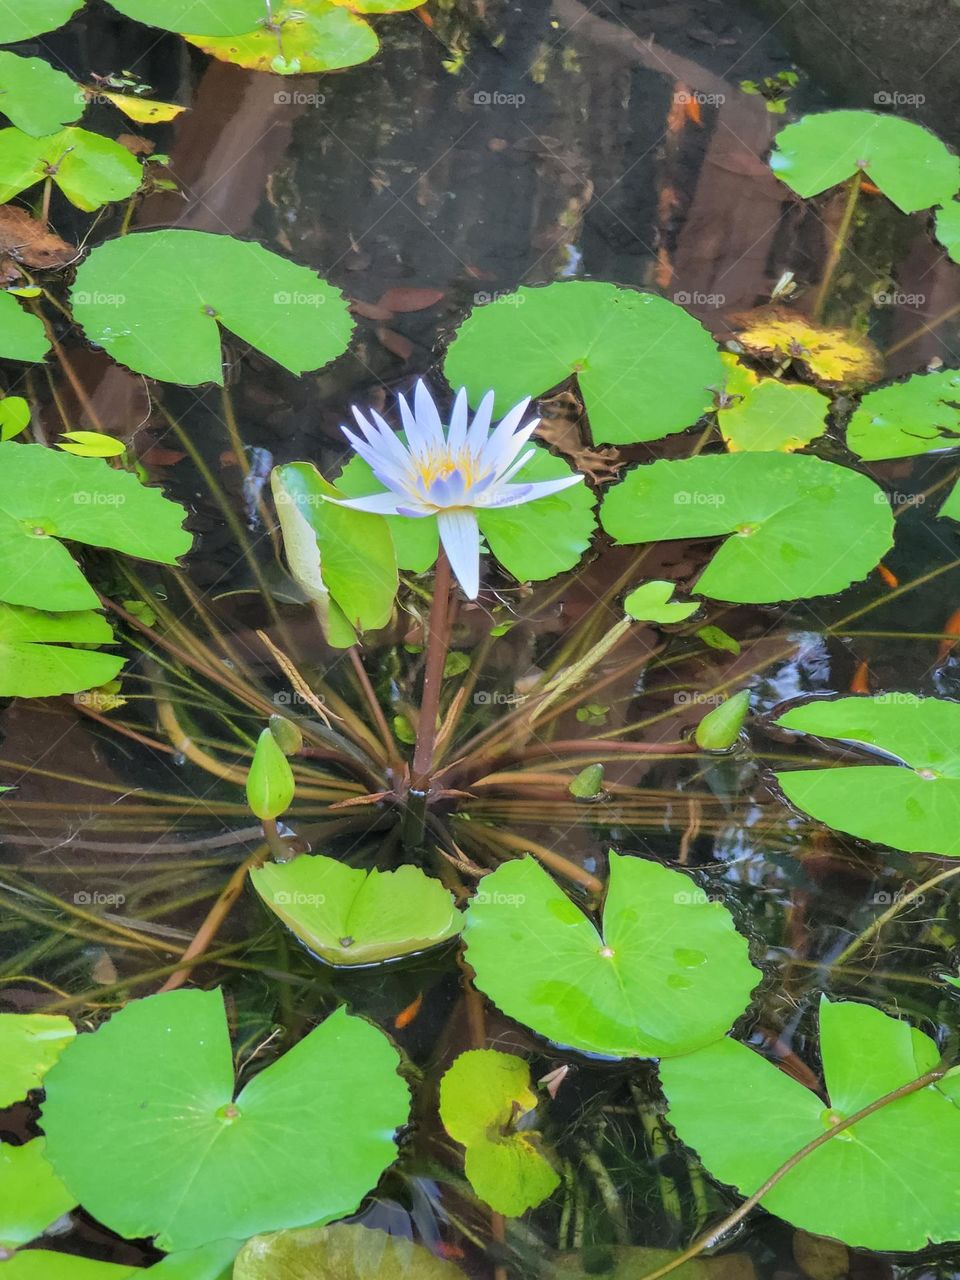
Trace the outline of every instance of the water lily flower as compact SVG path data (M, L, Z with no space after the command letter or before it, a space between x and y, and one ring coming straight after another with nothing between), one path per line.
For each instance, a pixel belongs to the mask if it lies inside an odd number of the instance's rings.
M386 491L363 497L333 500L346 507L386 516L397 515L414 518L437 517L440 539L454 573L468 599L475 599L479 590L480 540L478 513L528 503L563 490L583 480L581 474L541 482L510 482L534 454L534 448L524 449L539 422L539 417L522 423L531 398L519 402L491 431L494 391L487 392L469 423L466 389L458 390L447 429L443 426L437 406L423 381L417 383L412 411L404 396L398 396L405 443L380 415L371 411L369 419L354 406L353 413L363 437L345 427L341 428L357 454L366 461Z

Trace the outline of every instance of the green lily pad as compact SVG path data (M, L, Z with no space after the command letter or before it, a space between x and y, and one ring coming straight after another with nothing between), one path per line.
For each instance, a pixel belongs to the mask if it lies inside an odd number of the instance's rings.
M960 522L960 480L953 487L937 513L939 517L949 518L954 520Z
M234 1260L243 1242L235 1240L213 1242L194 1250L188 1250L168 1255L159 1262L143 1271L135 1272L139 1276L153 1275L156 1280L232 1280Z
M25 1097L30 1091L41 1087L46 1073L76 1034L73 1024L66 1017L37 1014L0 1014L0 1108L5 1108Z
M808 115L780 131L769 163L775 174L804 199L821 193L862 172L906 214L949 201L960 188L960 160L929 130L897 116L845 110Z
M59 71L42 59L22 57L7 51L0 51L0 111L17 128L30 135L38 137L56 132L82 115L85 105L84 95L70 77Z
M368 14L372 15L389 13L406 12L422 6L426 0L334 0L334 3L360 14Z
M0 601L51 611L76 611L99 607L99 599L60 539L109 548L146 560L172 564L191 547L192 537L182 528L185 509L165 498L159 490L143 486L133 474L113 469L102 459L81 458L42 446L7 442L0 443Z
M514 1218L543 1202L560 1184L559 1176L540 1150L537 1133L529 1128L518 1129L518 1124L535 1109L539 1101L531 1086L529 1064L514 1055L481 1049L461 1053L441 1079L439 1105L441 1119L449 1136L465 1147L465 1173L476 1194L498 1213Z
M272 488L291 574L317 608L328 642L342 648L356 644L358 631L382 629L392 617L398 582L396 556L389 526L383 517L353 510L326 499L349 496L328 483L311 463L291 463L273 469Z
M677 585L667 580L651 580L632 590L624 600L624 611L631 617L639 621L667 624L681 622L701 608L698 602L683 603L671 600Z
M7 5L4 11L0 36L1 43L13 43L23 41L56 29L64 24L83 6L84 0L30 0L30 4L24 3Z
M852 452L869 461L912 456L943 449L955 448L960 440L960 370L945 370L940 372L913 375L904 381L868 392L852 415L847 429L847 443Z
M0 399L0 441L5 441L13 438L20 434L29 425L31 414L29 403L21 397L13 395L8 395Z
M295 796L295 779L289 761L277 741L273 730L268 727L261 732L246 782L246 796L248 805L254 815L264 821L274 821L289 808Z
M960 262L960 202L951 199L936 211L935 224L936 237L946 250L949 257L956 262Z
M520 290L472 311L462 324L447 353L443 372L452 386L465 386L474 407L492 385L496 393L495 415L501 415L527 395L546 392L575 373L588 414L594 443L622 444L656 439L693 425L713 404L711 388L722 382L724 370L713 339L694 317L664 298L599 282L573 281Z
M507 862L483 880L466 914L467 957L476 974L477 985L506 1013L555 1043L609 1057L659 1057L688 1052L722 1035L743 1011L761 974L750 964L747 941L736 931L730 913L718 902L709 900L689 877L648 860L611 853L609 881L600 932L532 857Z
M637 1280L674 1261L678 1255L676 1251L640 1246L616 1245L604 1249L603 1256L609 1260L609 1265L597 1271L596 1260L590 1252L580 1251L557 1255L551 1261L551 1280ZM749 1255L724 1252L720 1257L694 1258L678 1266L671 1272L672 1280L757 1280L757 1273ZM835 1280L823 1274L815 1280Z
M219 991L180 990L131 1002L94 1033L80 1036L46 1077L46 1098L42 1113L48 1159L85 1208L106 1226L129 1238L154 1236L163 1250L189 1249L216 1240L245 1238L257 1232L326 1221L352 1213L396 1155L394 1131L408 1119L409 1090L397 1074L398 1053L378 1028L339 1009L247 1084L236 1097L232 1054L223 999Z
M573 568L580 560L596 528L593 510L597 499L584 483L532 502L503 510L477 508L478 524L492 554L519 581L541 581ZM385 518L394 540L398 566L413 572L423 572L434 564L439 546L436 517L415 518L391 516ZM570 475L571 467L539 446L530 446L535 452L514 478L514 483L549 481ZM355 456L337 479L337 488L349 497L362 496L384 490L366 462Z
M0 130L0 204L9 202L13 197L50 177L68 199L81 210L90 212L110 202L124 200L138 190L142 177L141 163L127 149L111 139L78 127L70 127L42 137L33 137L17 128Z
M792 708L775 721L779 726L821 738L834 739L894 758L868 765L842 765L777 773L776 778L785 796L800 809L828 825L854 836L908 852L934 853L960 857L960 703L896 692L875 696L817 700Z
M200 231L168 230L126 235L96 247L78 270L72 293L74 315L90 340L105 348L114 359L148 377L188 385L223 382L220 325L294 374L323 367L346 349L354 325L341 292L306 268L288 261L254 243Z
M601 507L601 525L620 543L656 542L674 539L728 536L699 578L695 591L712 598L743 603L766 603L831 594L865 576L883 558L893 541L893 517L886 496L870 479L852 470L806 455L773 453L739 453L660 461L636 468L609 491Z
M830 400L815 388L797 383L787 383L775 378L760 377L731 357L724 357L728 372L724 389L726 398L734 401L718 410L716 421L729 451L777 451L790 452L803 447L825 433Z
M0 1250L12 1250L29 1243L76 1204L75 1199L58 1178L45 1158L45 1140L37 1138L19 1147L4 1143L0 1144Z
M273 27L268 31L263 25L253 26L244 34L218 38L212 35L188 35L188 40L216 58L250 69L290 75L328 71L360 64L375 56L379 48L379 39L371 27L361 18L329 0L280 0L273 8Z
M211 34L225 36L250 31L264 18L266 11L262 0L197 0L108 0L112 7L128 17L147 25L178 33L209 30Z
M50 343L40 318L22 308L14 294L0 290L0 357L25 362L38 362L43 360L50 349Z
M124 664L123 658L90 650L64 647L73 644L114 644L113 632L103 615L92 611L73 613L47 613L0 603L0 697L41 697L75 693L103 685L117 676Z
M4 1280L130 1280L137 1277L143 1277L147 1272L141 1269L87 1259L74 1255L43 1250L30 1250L16 1253L4 1266Z
M286 863L270 863L251 872L251 881L263 901L315 954L332 965L346 966L376 963L425 950L449 940L460 932L463 920L449 891L415 866L402 866L393 872L365 871L321 855L302 855Z
M820 1005L821 1055L829 1103L744 1045L726 1038L687 1056L661 1063L660 1074L669 1105L668 1116L681 1140L695 1149L713 1176L749 1196L792 1155L830 1127L831 1119L844 1119L935 1066L940 1054L933 1041L906 1023L861 1003L823 1000ZM807 1231L875 1251L913 1251L935 1242L960 1239L960 1110L932 1085L881 1108L806 1156L761 1199L762 1207ZM852 1188L869 1188L869 1194L851 1194Z
M450 1262L435 1257L425 1248L401 1236L391 1235L356 1224L340 1224L323 1228L289 1231L260 1236L248 1241L237 1257L232 1280L463 1280L463 1272Z

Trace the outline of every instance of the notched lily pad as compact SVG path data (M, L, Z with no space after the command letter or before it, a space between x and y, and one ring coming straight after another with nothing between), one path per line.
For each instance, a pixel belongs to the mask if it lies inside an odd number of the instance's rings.
M0 290L0 357L25 362L38 362L43 360L50 349L50 343L41 319L23 308L14 294Z
M864 748L878 763L793 770L776 774L780 788L791 802L820 821L856 837L910 852L960 857L960 703L894 692L868 697L818 699L790 709L775 721L783 728Z
M167 230L126 235L96 247L78 270L72 293L74 315L88 337L121 363L151 378L189 385L223 382L220 325L294 374L322 367L345 351L354 325L341 292L308 269L286 260L254 243L200 231Z
M319 1229L307 1229L260 1236L248 1241L237 1257L232 1280L391 1280L463 1280L463 1272L451 1263L433 1256L426 1248L398 1235L391 1235L356 1224L339 1224Z
M366 871L320 855L302 855L286 863L270 863L251 872L251 881L266 905L293 930L312 952L332 965L347 966L377 963L415 953L448 941L460 932L463 920L450 892L415 866L403 866L392 872Z
M467 957L476 974L476 984L506 1013L555 1043L611 1058L660 1057L687 1052L724 1034L743 1011L761 974L750 962L747 942L736 930L729 912L718 902L709 899L689 877L648 860L611 853L609 884L603 911L602 931L575 905L532 857L509 861L484 878L468 909L466 931Z
M83 7L84 0L29 0L29 3L8 4L4 11L0 39L4 43L20 42L59 28Z
M944 203L960 189L960 161L936 135L919 125L899 117L863 111L832 111L804 117L780 131L769 163L775 174L803 198L814 196L849 179L861 170L901 211L908 213Z
M677 584L664 580L651 580L633 589L624 600L624 609L627 615L639 621L656 623L665 625L685 620L700 608L699 602L683 602L672 600Z
M128 17L147 25L178 33L193 32L200 29L209 30L212 34L228 36L237 32L249 31L263 19L266 11L262 0L196 0L108 0L113 8Z
M777 451L790 452L803 447L825 433L830 400L813 387L760 376L728 355L723 357L728 371L723 390L723 401L718 408L716 421L729 451Z
M155 1236L163 1250L192 1249L211 1241L246 1238L258 1232L329 1221L352 1213L396 1155L394 1133L408 1118L409 1090L397 1074L399 1055L379 1029L340 1008L235 1094L233 1059L224 1005L220 991L180 990L131 1002L93 1033L80 1036L47 1075L42 1120L50 1163L83 1205L95 1218L127 1238Z
M884 360L868 337L841 329L824 327L803 316L781 307L767 307L732 318L738 328L736 336L739 345L752 357L797 365L806 371L817 385L827 389L858 387L874 382L882 375Z
M728 536L697 581L695 592L717 599L742 603L767 603L836 593L867 574L881 560L893 541L893 516L885 494L870 479L854 471L807 455L774 453L736 453L657 462L636 468L607 494L601 509L601 525L620 543L654 542L674 539Z
M444 374L452 386L466 386L473 406L492 385L496 393L495 414L502 414L527 395L540 395L575 374L588 415L594 444L617 444L653 440L693 425L712 405L711 387L722 381L723 369L713 338L693 316L665 298L600 282L573 281L520 289L472 312L459 328L446 356Z
M251 25L246 33L218 38L212 35L188 35L188 40L216 58L250 69L289 75L328 71L360 64L375 56L379 48L379 39L367 22L332 0L281 0L272 7L272 22L269 28L264 24Z
M905 457L956 447L960 444L960 370L946 370L939 372L913 375L905 380L867 393L851 417L847 432L847 446L862 459L875 460Z
M124 658L87 649L75 649L67 646L77 644L94 645L115 643L113 632L103 615L92 611L73 613L50 613L0 604L0 697L42 697L79 692L105 684L117 676L124 664Z
M82 458L40 446L9 441L0 443L0 601L59 613L98 608L99 598L59 539L112 549L147 560L172 564L191 547L192 536L182 528L185 509L164 497L158 489L146 487L131 473L113 469L102 459Z
M28 1244L59 1218L73 1208L76 1202L45 1159L45 1140L41 1137L19 1146L0 1142L0 1259L4 1249L12 1250Z
M820 1005L820 1045L828 1103L744 1044L726 1038L687 1056L660 1063L660 1075L669 1105L668 1117L681 1140L695 1149L713 1176L748 1195L757 1190L772 1173L838 1119L846 1118L935 1067L940 1055L935 1042L903 1021L856 1002L830 1002L824 995ZM888 1104L831 1139L796 1164L760 1201L762 1207L808 1232L839 1239L852 1246L883 1252L911 1251L960 1237L960 1110L933 1084ZM853 1187L869 1187L869 1194L850 1194Z
M25 1097L31 1090L41 1087L44 1076L76 1034L73 1024L66 1017L38 1014L0 1014L0 1108L5 1108Z
M42 137L34 137L16 128L0 129L0 204L6 203L18 194L50 178L72 204L89 213L107 203L126 199L139 188L142 176L141 163L127 149L111 139L78 127L70 127Z
M497 1212L514 1218L543 1202L561 1182L558 1175L541 1150L539 1134L526 1123L539 1101L531 1086L529 1064L514 1055L483 1049L461 1053L440 1080L440 1117L449 1136L465 1147L465 1173L476 1194Z
M34 137L54 133L81 116L85 107L85 98L70 77L59 71L42 59L23 57L8 51L0 51L0 111L17 128Z

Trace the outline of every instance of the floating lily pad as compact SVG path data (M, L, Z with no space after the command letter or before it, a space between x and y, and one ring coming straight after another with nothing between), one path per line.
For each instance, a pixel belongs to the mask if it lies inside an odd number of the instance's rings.
M575 374L587 410L594 443L620 444L657 439L691 426L712 406L711 388L723 380L723 367L713 339L698 321L680 307L657 295L619 288L609 283L575 281L519 290L473 310L461 326L447 353L443 372L452 386L465 386L474 407L492 385L496 393L495 415L503 414L527 395L540 395Z
M358 631L381 629L391 620L398 584L396 556L389 526L383 517L353 510L326 499L348 496L326 481L311 463L291 463L273 469L272 488L291 574L317 608L328 642L344 648L356 644Z
M949 518L960 522L960 480L953 487L937 513L939 517Z
M912 456L932 451L953 448L960 444L960 370L946 370L941 372L914 375L901 382L872 391L865 395L850 420L847 432L847 446L862 458L876 460Z
M69 1254L42 1250L30 1250L16 1253L4 1266L4 1280L133 1280L149 1273L145 1270L88 1259Z
M335 966L377 963L427 949L449 940L460 932L463 919L449 891L415 866L402 866L393 872L365 871L320 855L303 855L285 863L270 863L251 872L251 882L267 906L294 931L313 953Z
M680 622L695 613L701 606L698 602L680 602L671 600L677 585L673 582L662 580L653 580L639 586L631 591L624 600L624 611L631 617L639 621L667 624Z
M14 1014L0 1014L0 1108L5 1108L25 1097L31 1090L41 1087L44 1076L76 1034L75 1028L69 1019L61 1016Z
M854 836L908 852L921 852L960 857L960 703L896 692L875 696L817 700L795 707L778 718L778 726L822 738L839 740L891 758L875 764L837 766L777 773L777 780L786 797L800 809L828 825Z
M223 999L219 991L180 990L131 1002L95 1032L79 1037L47 1076L42 1118L49 1161L86 1209L111 1229L130 1238L156 1236L161 1249L191 1249L210 1241L248 1237L257 1232L326 1221L352 1213L396 1155L394 1132L408 1119L408 1090L398 1075L399 1055L379 1029L339 1008L286 1054L254 1077L236 1097L231 1047Z
M696 1150L712 1175L748 1195L834 1121L844 1119L935 1066L940 1054L933 1040L906 1024L864 1004L823 1000L820 1005L821 1055L829 1104L752 1049L726 1038L687 1056L661 1063L660 1074L669 1105L668 1117L681 1139ZM932 1085L881 1108L806 1156L761 1199L762 1207L807 1231L877 1251L910 1251L960 1237L960 1110ZM869 1188L869 1194L851 1194L851 1188Z
M354 325L341 292L306 268L288 261L254 243L200 231L168 230L127 235L96 247L78 270L72 293L74 315L90 340L105 348L115 360L149 377L189 385L223 382L220 325L294 374L322 367L345 351Z
M81 116L85 107L84 97L70 77L59 71L42 59L22 57L7 51L0 51L0 111L17 128L34 137L54 133Z
M607 493L601 511L601 525L621 544L731 535L715 554L696 584L696 592L720 600L744 603L766 603L831 594L842 590L874 568L893 543L893 516L885 495L871 480L857 472L807 455L772 453L736 453L657 462L637 468Z
M186 110L185 106L141 97L131 94L121 94L103 91L100 87L97 96L108 101L129 118L140 124L151 124L166 123L175 119Z
M674 1261L678 1255L676 1251L640 1246L616 1245L604 1248L604 1257L609 1259L609 1265L599 1272L596 1268L594 1258L587 1250L557 1255L551 1261L551 1280L637 1280ZM671 1272L672 1280L757 1280L755 1267L749 1255L724 1252L720 1257L694 1258L678 1266ZM815 1280L838 1280L838 1278L818 1275Z
M99 598L59 539L110 548L143 559L172 564L191 547L191 535L182 528L185 509L165 498L159 490L142 485L133 474L113 469L102 459L82 458L40 446L7 441L0 444L0 601L51 611L76 611L99 607Z
M477 508L479 528L496 559L519 581L541 581L575 567L589 545L596 526L593 511L597 499L584 483L530 503L500 510ZM392 534L399 566L413 572L422 572L431 567L437 558L438 538L436 517L412 518L390 516L385 518ZM534 453L513 479L515 483L551 480L570 475L572 470L564 461L533 445ZM350 497L384 491L365 461L355 456L337 479L337 488Z
M3 1249L13 1250L27 1244L41 1234L50 1225L74 1207L76 1201L56 1175L44 1156L45 1142L43 1138L37 1138L19 1147L4 1143L0 1144L0 1255Z
M233 1263L243 1241L215 1241L194 1250L188 1250L168 1255L148 1269L134 1273L139 1277L153 1276L155 1280L233 1280Z
M0 42L13 43L23 41L56 29L64 24L83 6L84 0L29 0L29 3L10 4L5 7L0 34Z
M356 1224L340 1224L324 1228L289 1231L260 1236L248 1241L237 1257L232 1280L391 1280L463 1280L463 1272L451 1263L433 1256L426 1248L398 1235L391 1235Z
M281 0L273 8L271 30L252 24L248 33L218 38L212 35L188 35L188 40L216 58L250 69L290 75L329 71L362 63L375 56L379 48L379 39L371 27L361 18L329 0Z
M743 1011L761 974L750 964L747 941L736 931L730 913L718 902L710 900L689 877L650 861L611 852L609 882L600 932L534 859L528 857L505 863L483 881L467 912L467 958L475 971L477 985L506 1013L555 1043L609 1057L660 1057L689 1051L723 1035Z
M178 33L209 30L211 34L225 36L252 30L264 17L266 11L262 0L190 0L108 0L112 7L128 17L147 25Z
M126 199L139 188L142 177L141 163L126 148L106 137L77 127L70 127L42 137L33 137L17 128L0 130L0 205L50 177L68 199L79 209L90 212L110 202Z
M950 200L936 211L935 225L936 237L946 250L949 257L956 262L960 262L960 203L956 200Z
M41 697L78 692L102 685L115 678L124 664L123 658L86 649L65 647L72 644L114 644L113 632L103 615L92 611L75 613L49 613L0 604L0 697Z
M8 395L0 399L0 441L5 441L13 438L20 434L29 425L31 414L29 403L21 397L13 395Z
M23 309L14 294L0 290L0 358L29 362L42 361L50 349L50 343L47 337L42 320L37 316Z
M727 397L733 397L733 403L718 410L717 419L722 436L730 451L795 451L824 434L830 400L813 387L759 376L730 357L723 357L729 371L724 389Z
M805 370L819 386L832 389L860 386L877 381L883 370L883 360L878 350L866 336L841 329L825 327L782 307L767 307L733 318L738 327L737 341L749 355L782 363L792 363Z
M520 1057L491 1050L474 1050L460 1054L441 1079L439 1106L441 1119L449 1136L465 1147L465 1173L476 1194L498 1213L516 1218L547 1198L560 1183L560 1178L540 1149L538 1133L520 1124L536 1107L539 1101L531 1086L529 1065Z
M775 174L804 199L832 188L862 171L901 211L908 213L944 203L960 189L960 162L936 135L917 124L893 115L881 115L864 111L837 111L808 115L780 131L769 163Z

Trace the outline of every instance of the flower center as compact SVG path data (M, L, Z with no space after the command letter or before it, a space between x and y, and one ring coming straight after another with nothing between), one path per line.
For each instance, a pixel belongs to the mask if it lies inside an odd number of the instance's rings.
M462 478L465 489L472 487L478 479L477 460L471 452L465 449L455 453L447 449L433 450L417 459L415 465L417 478L427 490L439 480L446 480L454 474L459 474Z

